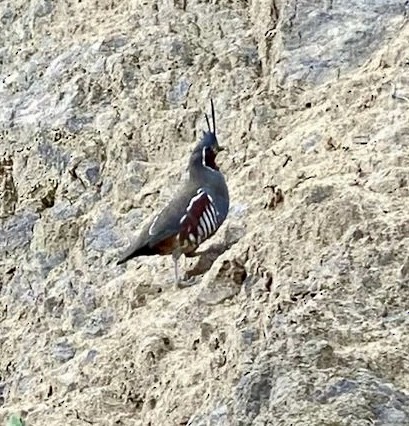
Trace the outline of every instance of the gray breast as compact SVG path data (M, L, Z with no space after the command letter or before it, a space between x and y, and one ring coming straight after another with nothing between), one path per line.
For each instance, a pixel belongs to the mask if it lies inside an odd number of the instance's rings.
M205 185L206 190L211 196L219 216L219 221L222 222L224 221L227 215L229 208L229 195L227 186L223 175L219 172L213 172L213 176L210 176L206 186Z

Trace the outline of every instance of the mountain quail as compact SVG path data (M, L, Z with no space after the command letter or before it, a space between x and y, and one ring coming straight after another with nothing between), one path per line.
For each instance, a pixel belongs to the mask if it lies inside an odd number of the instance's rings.
M210 126L209 117L205 114L208 130L203 132L203 136L191 154L188 167L189 175L188 179L177 194L149 224L143 229L135 242L124 254L116 264L121 264L137 256L162 255L171 254L174 262L176 284L179 282L178 269L178 259L183 254L190 257L199 254L196 250L200 244L212 236L225 220L229 207L229 195L224 176L219 170L215 161L217 153L225 148L219 146L216 134L216 128L214 106L211 99L211 107L213 131Z

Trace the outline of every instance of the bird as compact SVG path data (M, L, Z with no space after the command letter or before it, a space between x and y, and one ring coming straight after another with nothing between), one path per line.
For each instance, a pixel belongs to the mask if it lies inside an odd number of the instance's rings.
M196 251L201 244L215 234L227 217L229 206L229 193L225 178L216 163L216 155L226 148L219 145L216 133L216 120L213 100L210 99L211 106L212 128L211 128L208 114L204 113L208 130L203 130L202 136L190 155L188 166L188 178L169 202L141 231L136 239L117 261L117 265L122 264L135 257L157 255L171 255L174 263L175 284L180 284L178 261L183 253L187 258L203 254Z

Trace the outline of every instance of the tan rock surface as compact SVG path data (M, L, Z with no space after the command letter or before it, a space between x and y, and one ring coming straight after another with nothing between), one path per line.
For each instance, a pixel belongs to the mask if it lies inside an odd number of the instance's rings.
M0 172L0 422L17 412L31 425L343 425L409 425L409 150L408 27L405 5L399 1L291 2L241 1L200 2L80 1L21 0L1 5ZM199 137L211 96L215 100L220 142L229 149L218 160L230 187L231 210L223 227L208 245L223 247L213 262L196 265L195 286L175 290L171 258L141 258L118 268L112 262L134 233L170 198L184 176L189 153ZM195 269L195 261L188 260L185 267Z

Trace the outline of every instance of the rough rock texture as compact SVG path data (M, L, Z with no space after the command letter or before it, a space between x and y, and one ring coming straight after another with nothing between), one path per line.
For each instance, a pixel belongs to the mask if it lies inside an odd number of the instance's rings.
M172 1L90 0L56 2L49 0L0 2L0 127L0 421L16 412L30 425L171 425L211 426L277 425L386 426L409 425L409 111L409 47L408 2L401 0L346 0L230 1L176 0ZM215 99L220 141L229 151L220 155L220 168L225 172L231 193L231 211L223 227L208 245L216 247L210 260L185 262L193 286L175 290L170 258L142 258L117 268L113 261L145 221L170 198L185 175L186 160L204 125L203 112L209 109L209 97Z

